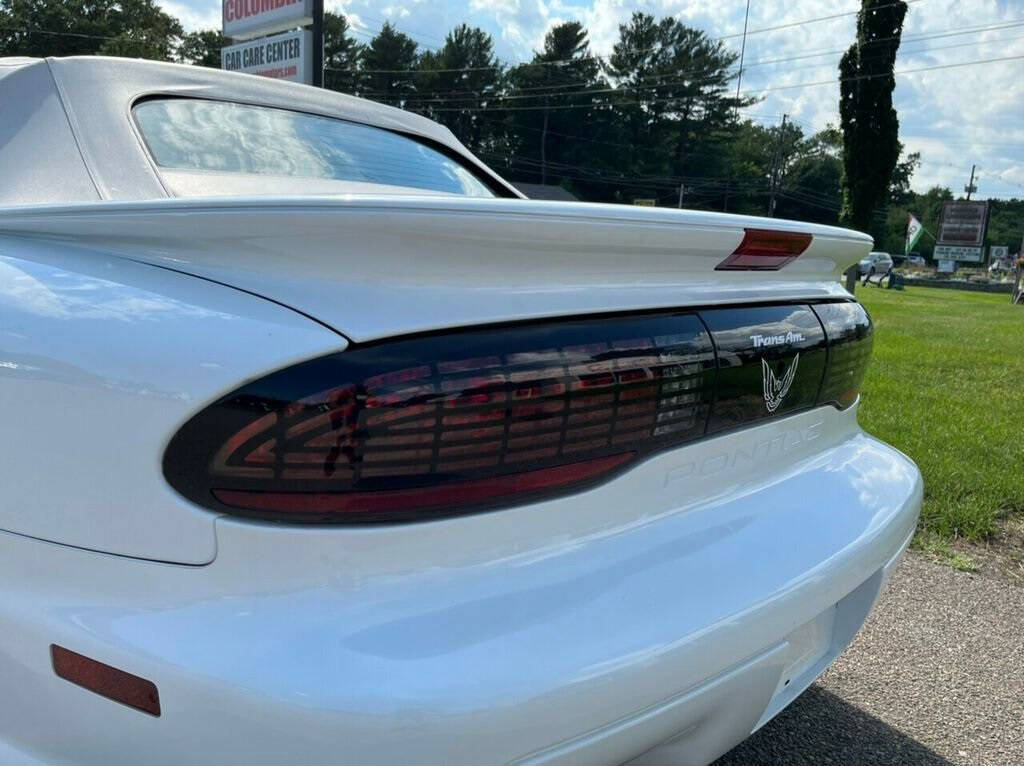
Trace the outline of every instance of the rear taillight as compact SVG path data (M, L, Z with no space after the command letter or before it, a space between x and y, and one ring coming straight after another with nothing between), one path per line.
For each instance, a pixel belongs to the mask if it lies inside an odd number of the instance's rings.
M858 303L848 302L816 305L814 309L824 328L828 341L828 365L817 401L821 404L833 404L843 409L853 404L859 395L862 382L870 360L873 342L872 324L866 310Z
M641 458L702 438L826 404L844 408L855 402L871 350L871 322L858 303L752 306L679 313L551 322L401 339L357 347L290 367L249 384L202 410L173 437L164 457L164 472L171 485L191 500L213 510L285 521L362 523L428 519L541 500L594 485Z
M809 246L812 240L812 234L773 230L747 228L740 244L732 254L716 266L716 270L778 270L803 253Z
M368 522L428 518L549 497L603 480L639 456L699 438L705 431L715 362L710 338L696 314L672 314L514 327L394 341L349 350L292 367L248 385L200 412L173 438L165 457L165 473L173 487L206 507L286 520Z

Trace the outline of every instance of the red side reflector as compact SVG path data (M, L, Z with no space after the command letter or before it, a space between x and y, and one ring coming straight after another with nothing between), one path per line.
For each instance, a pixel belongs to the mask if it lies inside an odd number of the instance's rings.
M237 507L304 514L317 513L354 513L406 511L482 502L510 495L522 495L572 485L614 470L631 460L636 455L632 451L595 459L520 473L416 489L339 493L288 493L214 489L213 494L222 503Z
M810 244L813 238L811 234L761 229L751 229L747 228L741 243L731 255L716 266L716 270L778 270L804 252Z
M159 697L157 687L150 681L97 661L56 645L51 645L51 656L56 675L95 693L157 717L161 715Z

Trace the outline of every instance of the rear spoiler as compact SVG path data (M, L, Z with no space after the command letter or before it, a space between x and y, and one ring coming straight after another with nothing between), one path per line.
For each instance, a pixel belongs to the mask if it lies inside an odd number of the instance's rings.
M0 236L51 239L99 253L140 261L228 284L290 306L319 320L357 342L415 332L534 318L692 306L850 297L838 282L844 270L871 250L872 238L854 231L808 223L674 209L548 201L425 196L350 195L326 197L211 198L0 208ZM806 243L769 269L722 268L729 257L765 242Z

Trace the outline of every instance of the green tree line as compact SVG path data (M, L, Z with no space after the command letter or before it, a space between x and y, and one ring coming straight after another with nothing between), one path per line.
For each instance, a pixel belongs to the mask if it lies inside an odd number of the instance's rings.
M610 55L597 57L590 48L587 29L574 20L553 26L528 63L506 64L496 57L492 37L484 30L463 24L449 31L440 47L429 51L387 22L369 42L358 42L343 14L325 14L324 87L412 110L444 124L470 149L511 181L560 185L583 200L629 203L646 199L662 205L783 217L832 224L841 221L844 163L852 161L841 130L831 125L815 133L781 115L758 115L755 100L736 95L737 54L701 31L670 17L659 19L638 11L621 28ZM150 0L0 0L0 56L120 55L220 67L220 50L227 42L217 29L184 33L180 22ZM908 211L915 214L934 233L941 201L953 195L941 187L920 195L910 191L911 178L921 159L895 141L887 151L900 160L877 196L881 201L856 225L873 233L878 247L902 253ZM1014 251L1019 241L1024 201L999 202L998 237ZM920 250L930 254L931 242L922 241Z

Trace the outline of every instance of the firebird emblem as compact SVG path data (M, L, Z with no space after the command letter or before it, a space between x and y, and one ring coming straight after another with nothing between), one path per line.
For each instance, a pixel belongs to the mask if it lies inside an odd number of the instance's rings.
M777 378L766 360L762 359L763 383L763 391L766 407L769 413L774 412L781 404L791 387L798 367L799 357L799 352L795 357L790 367L785 372L781 380Z

